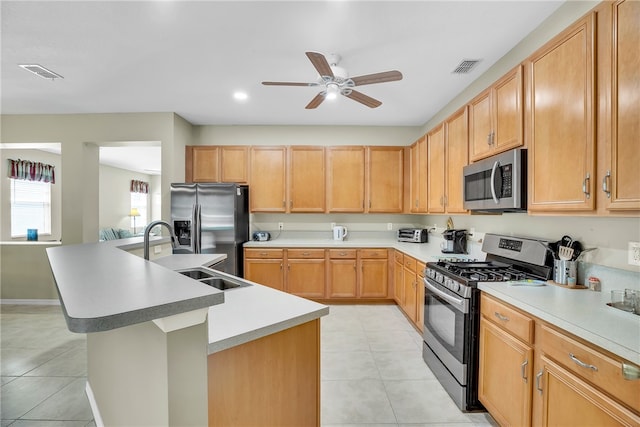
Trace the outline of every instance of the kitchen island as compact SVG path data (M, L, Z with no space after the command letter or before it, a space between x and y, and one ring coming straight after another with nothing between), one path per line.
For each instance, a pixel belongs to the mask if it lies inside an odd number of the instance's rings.
M225 416L237 423L239 414L248 413L278 421L290 419L291 414L300 417L300 411L292 411L290 405L273 406L282 396L300 396L306 424L319 425L319 317L328 314L328 307L255 284L223 292L173 271L177 269L211 265L221 260L222 255L173 255L150 262L124 251L113 244L97 243L50 248L47 252L69 331L87 334L87 392L97 425L212 425L228 423L212 415ZM259 407L251 404L251 393L269 404L270 414L260 415ZM246 399L225 400L233 387L248 393ZM264 383L255 382L261 373L255 361L273 365L264 367L271 377L265 376ZM297 383L296 376L308 379L291 390L284 389ZM284 390L272 393L276 378ZM305 363L291 363L295 357Z

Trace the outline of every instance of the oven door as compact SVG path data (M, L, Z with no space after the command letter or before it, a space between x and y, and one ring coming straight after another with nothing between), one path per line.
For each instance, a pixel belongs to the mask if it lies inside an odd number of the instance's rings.
M424 281L425 288L424 329L423 335L425 342L447 368L462 386L467 384L468 346L464 341L470 339L470 300L457 295L425 276Z

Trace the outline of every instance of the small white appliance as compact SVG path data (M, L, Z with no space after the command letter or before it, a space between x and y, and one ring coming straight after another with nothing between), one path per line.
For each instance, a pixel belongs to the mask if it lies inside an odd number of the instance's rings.
M341 241L345 239L348 234L348 229L344 226L334 226L333 229L333 239L339 241Z

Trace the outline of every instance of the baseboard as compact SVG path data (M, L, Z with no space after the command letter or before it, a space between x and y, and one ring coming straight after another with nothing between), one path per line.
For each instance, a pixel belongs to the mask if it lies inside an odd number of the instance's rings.
M8 304L9 305L60 305L59 299L0 299L0 305Z
M101 417L96 400L89 382L87 380L85 389L86 393L90 406L94 418L94 422L97 427L104 427L104 423Z

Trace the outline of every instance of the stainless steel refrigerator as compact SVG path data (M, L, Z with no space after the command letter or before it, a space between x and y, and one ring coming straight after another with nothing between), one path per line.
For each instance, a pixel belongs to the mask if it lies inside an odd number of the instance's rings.
M173 183L171 187L171 221L180 245L172 251L177 254L200 253L224 253L228 256L226 262L216 268L243 278L243 243L249 240L248 186L235 184L205 184Z

